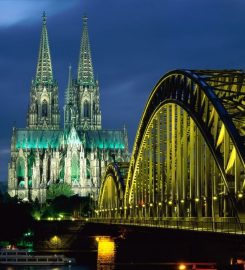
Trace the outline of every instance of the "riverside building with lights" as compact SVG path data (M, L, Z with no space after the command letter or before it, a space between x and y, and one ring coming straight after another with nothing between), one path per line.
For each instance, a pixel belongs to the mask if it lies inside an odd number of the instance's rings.
M61 128L60 119L60 112L58 100L58 85L53 75L52 65L48 37L46 18L44 13L42 20L42 28L38 60L35 79L31 83L30 99L27 117L27 128L13 128L11 143L11 157L8 170L8 191L11 196L16 196L21 199L30 200L37 199L41 202L45 202L48 187L54 183L68 183L75 194L82 196L92 196L97 197L101 183L101 179L107 164L112 161L128 161L128 139L126 129L118 130L106 130L102 128L101 118L99 84L94 77L87 23L87 17L83 17L83 28L79 58L77 78L73 81L71 73L71 67L69 67L68 85L66 90L64 110L64 128Z

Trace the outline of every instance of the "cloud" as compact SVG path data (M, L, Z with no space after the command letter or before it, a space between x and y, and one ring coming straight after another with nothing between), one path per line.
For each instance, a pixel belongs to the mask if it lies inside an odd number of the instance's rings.
M63 11L69 8L78 3L78 0L51 0L53 1L47 0L2 0L0 3L1 16L0 17L0 27L9 27L21 22L28 21L33 21L40 20L40 15L43 11L47 11L50 16L54 15Z

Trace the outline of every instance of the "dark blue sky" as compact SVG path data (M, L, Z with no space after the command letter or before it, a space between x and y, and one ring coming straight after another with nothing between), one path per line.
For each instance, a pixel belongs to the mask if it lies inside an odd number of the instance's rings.
M46 11L53 70L59 85L60 109L63 114L64 91L67 83L68 64L72 64L74 77L76 77L82 24L82 15L86 13L89 19L89 30L95 74L99 77L101 99L102 119L104 128L122 128L124 123L128 129L130 145L132 147L139 120L147 99L153 87L161 76L169 70L181 68L198 69L243 69L245 56L245 0L37 0L0 0L0 102L0 181L5 181L7 177L7 165L9 157L10 141L13 124L17 127L25 127L31 80L35 75L40 37L42 11Z

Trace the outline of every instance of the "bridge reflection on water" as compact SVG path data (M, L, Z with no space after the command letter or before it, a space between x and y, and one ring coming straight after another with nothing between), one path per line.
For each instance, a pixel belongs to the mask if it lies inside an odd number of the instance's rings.
M111 237L102 236L98 236L97 235L96 240L98 243L98 248L97 265L97 269L100 270L105 270L114 269L115 263L115 256L116 248L114 239Z
M97 268L97 270L112 270L119 269L117 270L138 269L149 269L155 270L153 269L180 270L188 270L193 269L197 270L201 269L204 270L213 269L217 269L217 263L213 262L200 262L196 261L190 262L186 261L172 262L149 261L145 262L142 257L142 261L135 261L137 262L130 261L130 258L125 258L121 261L116 260L118 256L119 248L113 238L108 236L101 236L95 238L98 243ZM131 252L133 253L136 251L132 249Z

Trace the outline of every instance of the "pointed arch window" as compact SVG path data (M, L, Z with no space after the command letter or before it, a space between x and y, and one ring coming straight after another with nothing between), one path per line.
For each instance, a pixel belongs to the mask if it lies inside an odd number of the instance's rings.
M90 117L90 106L88 101L86 100L84 103L84 117L88 117L86 118Z
M48 115L48 104L46 100L44 99L42 103L42 117L47 117Z
M24 181L25 173L25 161L23 157L19 157L17 161L16 171L16 175L18 182L19 185L21 181Z
M79 181L80 175L80 168L79 159L77 155L75 154L72 155L71 166L71 180L74 181Z
M32 152L29 156L27 161L28 163L27 162L28 168L28 179L30 180L32 179L33 171L33 167L35 160L34 153Z

